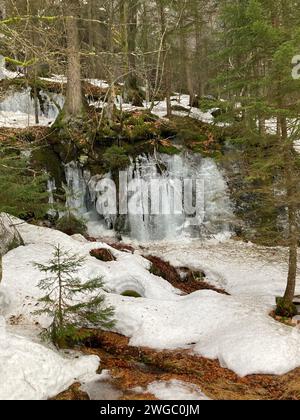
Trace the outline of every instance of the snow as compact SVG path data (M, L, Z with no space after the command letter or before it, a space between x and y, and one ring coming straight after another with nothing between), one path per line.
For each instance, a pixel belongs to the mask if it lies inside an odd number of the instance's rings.
M39 117L39 124L36 124L35 117L34 115L30 114L23 113L19 111L11 112L13 111L0 111L0 127L13 128L23 128L35 126L50 126L54 121L51 119L44 117Z
M14 72L4 68L5 69L1 69L2 73L4 77L4 79L13 79L23 77L25 76L23 74L18 72Z
M114 400L119 400L122 396L122 391L116 388L112 383L112 378L109 371L105 370L99 375L98 375L92 380L83 384L81 387L82 391L87 393L90 399L95 401Z
M251 243L245 243L233 240L227 240L220 235L217 239L204 242L198 241L194 241L191 243L181 243L179 247L175 242L166 244L160 243L149 244L147 252L155 255L162 256L173 265L177 267L187 266L198 271L204 271L211 284L226 290L230 294L236 296L241 296L254 302L258 299L262 302L269 305L274 305L275 297L283 295L285 289L288 267L287 263L288 259L288 253L286 249L282 248L267 248L255 246ZM297 289L297 293L300 294L300 284Z
M23 316L21 322L24 326L33 325L37 322L45 327L50 320L33 314L40 294L37 284L42 275L32 265L32 261L43 263L52 255L53 246L59 243L65 248L86 257L86 262L79 274L82 280L99 275L104 277L107 303L116 307L116 331L129 337L131 345L150 347L156 349L185 349L202 356L219 360L222 366L232 370L241 376L252 374L283 374L300 366L300 331L276 322L269 314L273 307L276 295L284 289L286 272L286 267L283 261L284 251L280 249L269 250L233 241L222 243L214 242L202 243L195 241L191 243L163 244L149 245L148 251L184 266L204 267L209 280L225 288L232 293L232 296L221 295L212 291L200 291L184 297L166 281L149 273L149 262L136 253L132 254L117 251L102 243L84 243L53 230L24 224L19 229L26 245L9 252L4 259L4 275L2 289L10 299L10 305L5 312L6 320L13 316ZM99 247L110 248L118 261L105 263L89 256L89 250ZM120 296L122 292L129 289L138 291L144 298L137 299Z
M106 81L97 79L86 79L87 82L97 87L104 89L108 89L110 86Z
M182 95L178 94L178 95L171 97L172 106L179 106L183 108L181 111L173 111L172 114L176 116L180 116L184 117L188 116L192 118L196 119L205 123L212 124L214 123L214 118L210 112L203 112L199 109L194 107L189 107L190 99L190 95ZM166 100L155 103L155 107L153 109L152 113L156 115L161 118L164 118L167 114L167 104ZM144 103L145 107L149 107L147 103Z
M42 78L40 79L49 82L64 84L66 84L68 79L67 78L66 76L62 75L53 74L51 77L46 78Z
M94 376L99 365L99 360L96 356L82 357L75 359L69 359L61 357L58 353L18 335L12 334L6 331L4 319L0 317L0 400L44 400L55 396L66 389L77 381L85 381Z
M153 395L160 400L164 400L165 401L169 400L178 401L182 400L186 401L191 400L195 400L202 401L209 400L209 398L205 396L197 386L180 381L176 380L169 381L157 381L150 384L145 392L149 393Z
M58 111L54 107L50 98L45 94L46 98L46 102L50 103L50 113L47 111L45 115L40 112L40 120L38 124L35 123L34 108L33 100L25 88L24 91L13 93L0 102L0 127L17 128L24 128L32 126L49 126L55 121ZM173 115L186 117L187 116L209 124L214 124L214 118L211 113L213 109L208 112L202 112L200 109L189 106L190 96L178 93L171 98L173 107L175 105L182 107L182 111L173 111ZM120 95L116 99L116 106L124 111L132 111L149 109L151 104L144 101L143 107L136 107L129 103L125 103ZM164 101L156 102L152 112L159 117L164 118L167 113L167 104L165 99ZM63 75L54 75L40 79L44 81L63 84L67 84L67 77ZM94 86L105 89L109 89L109 82L99 79L84 79ZM20 77L18 73L11 72L2 68L3 78L12 78ZM106 105L102 100L94 102L90 100L90 105L97 107L102 107ZM52 95L57 103L62 106L64 102L60 95Z

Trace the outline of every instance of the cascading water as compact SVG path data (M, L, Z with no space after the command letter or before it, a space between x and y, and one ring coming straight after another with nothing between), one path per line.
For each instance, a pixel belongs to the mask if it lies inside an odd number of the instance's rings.
M157 214L129 214L129 220L131 236L143 242L166 239L172 240L181 237L201 237L214 235L225 232L229 232L229 222L232 217L231 205L228 197L226 181L212 159L204 159L199 155L188 153L173 156L161 155L148 157L142 156L136 159L129 169L129 178L134 180L138 183L142 182L143 190L154 190L151 199L159 196ZM185 182L188 182L189 187L187 191L190 195L189 206L184 203L186 191ZM199 200L200 207L197 213L196 204ZM195 182L198 182L198 191Z
M79 164L72 162L65 167L68 188L71 192L68 199L68 207L74 209L89 220L89 224L105 235L103 228L112 229L141 242L161 240L171 240L187 237L193 238L208 237L229 233L233 214L226 181L213 159L203 158L199 155L188 152L184 152L179 155L172 156L159 154L149 156L143 155L133 160L127 171L128 199L128 214L121 215L111 214L107 210L99 214L99 208L97 204L102 198L103 191L99 188L99 182L111 178L110 174L91 177L87 171L83 171ZM186 201L186 189L191 195L190 199ZM197 212L197 199L200 203L200 212ZM93 230L91 236L98 236ZM188 209L185 207L188 201Z

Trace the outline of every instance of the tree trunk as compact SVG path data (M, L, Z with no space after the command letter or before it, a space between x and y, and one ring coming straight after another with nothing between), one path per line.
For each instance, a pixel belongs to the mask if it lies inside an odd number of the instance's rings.
M295 294L297 273L298 251L298 235L297 212L295 201L296 193L296 188L293 171L293 147L288 138L287 122L285 117L281 117L280 121L282 140L285 148L285 152L286 184L288 212L289 236L288 240L289 244L289 267L286 291L284 297L284 305L287 307L292 305Z
M5 2L6 4L5 0L0 0L0 20L2 20L6 18L6 6Z
M190 97L190 106L192 107L196 105L195 102L196 95L195 93L193 80L192 67L192 62L190 49L188 47L188 40L186 35L182 30L181 39L181 44L182 56L184 63L184 73L186 84L187 90Z
M89 0L87 7L88 7L87 14L88 12L88 36L89 52L93 54L95 51L95 44L94 40L95 36L95 26L97 27L94 22L92 22L94 16L93 15L95 7L94 0ZM96 61L94 56L93 55L90 59L91 69L91 73L90 78L96 78Z
M163 62L162 71L164 71L163 77L165 90L167 110L167 116L169 119L172 115L171 92L172 81L171 80L171 67L170 63L169 50L167 40L167 30L166 15L166 11L162 0L160 0L159 3L160 16L161 30L163 54Z
M135 106L143 106L143 99L140 92L138 85L138 80L136 66L136 41L138 29L138 24L137 20L138 14L139 4L138 0L127 0L127 37L126 44L128 67L128 75L126 79L126 90L129 101Z
M82 115L83 109L83 100L81 80L80 46L78 24L77 18L69 15L66 19L67 43L67 57L68 61L67 76L68 77L65 110L66 117L75 118Z

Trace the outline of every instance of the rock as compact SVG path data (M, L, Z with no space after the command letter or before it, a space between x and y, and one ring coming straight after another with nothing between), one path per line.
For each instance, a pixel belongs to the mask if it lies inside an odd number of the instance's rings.
M9 251L21 245L23 245L23 241L19 233L18 234L17 228L13 226L13 222L9 215L2 213L0 215L0 254L3 255Z
M74 240L79 241L77 242L85 243L89 242L83 235L79 234L75 234L71 236Z
M95 249L90 252L90 254L91 256L96 258L101 261L108 262L116 261L116 259L113 255L109 249L101 248L99 249Z
M300 325L300 315L296 315L298 316L293 317L292 321L292 325L296 326Z
M189 268L185 267L180 267L178 270L178 272L183 282L184 281L189 282L198 281L202 281L206 278L206 274L202 271L197 270L193 270Z

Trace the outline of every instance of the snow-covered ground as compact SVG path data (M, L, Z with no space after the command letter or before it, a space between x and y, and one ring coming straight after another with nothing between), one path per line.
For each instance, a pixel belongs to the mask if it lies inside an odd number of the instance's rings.
M40 400L55 396L66 389L77 381L88 381L95 377L99 364L99 358L92 356L91 357L69 358L63 357L58 353L32 341L24 337L6 331L4 318L0 316L0 400Z
M96 276L103 276L105 282L107 303L115 305L117 322L115 331L130 337L130 344L134 346L146 346L157 349L187 349L196 354L213 359L218 359L222 365L242 376L255 373L280 375L300 366L300 331L276 322L269 315L275 301L275 296L283 293L286 275L285 252L281 249L269 250L233 241L223 243L199 242L149 245L143 252L150 252L162 256L177 265L204 269L210 282L227 289L233 296L226 296L210 291L200 291L184 297L166 281L149 273L149 262L141 257L137 251L134 255L111 249L118 261L106 263L96 260L89 255L90 249L109 246L101 243L82 242L82 238L72 238L53 230L24 224L18 227L26 245L9 252L4 259L4 275L1 292L6 302L4 313L7 323L13 318L19 320L18 327L9 326L10 331L32 331L37 323L46 328L50 321L44 316L38 316L33 313L38 307L37 302L42 293L36 286L42 274L33 267L32 262L45 263L52 254L53 246L59 243L67 250L86 256L86 262L79 274L83 280ZM137 299L120 296L126 290L135 290L144 297ZM0 351L0 361L3 356ZM0 369L0 379L3 374Z

